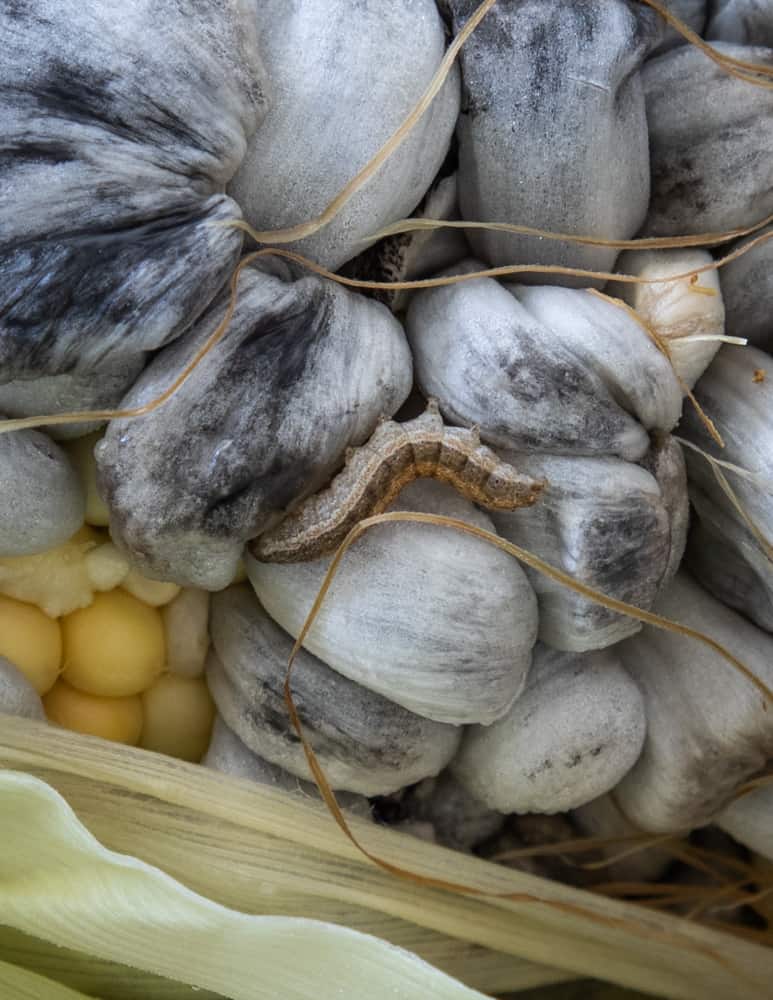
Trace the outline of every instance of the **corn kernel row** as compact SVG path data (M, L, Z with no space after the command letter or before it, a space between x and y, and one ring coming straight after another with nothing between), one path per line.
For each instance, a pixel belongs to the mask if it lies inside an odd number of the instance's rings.
M133 571L118 588L94 595L91 604L55 619L33 604L0 594L0 652L24 674L42 698L48 719L71 729L193 761L200 760L208 745L214 710L202 673L208 640L206 626L208 595L145 579Z

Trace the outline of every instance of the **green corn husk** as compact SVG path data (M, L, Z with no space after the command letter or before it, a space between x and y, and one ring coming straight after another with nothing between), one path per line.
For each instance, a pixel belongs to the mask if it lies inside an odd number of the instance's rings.
M112 962L232 997L460 997L509 992L590 976L659 996L705 1000L764 996L773 975L773 954L768 949L684 920L519 873L362 822L352 821L353 829L375 855L411 872L464 884L482 895L467 897L405 881L374 866L341 834L320 802L213 773L195 765L63 731L41 723L3 716L0 720L0 840L5 847L0 864L0 922L39 940ZM0 957L24 964L19 938L0 937ZM286 941L288 917L297 929L291 948ZM50 957L36 968L61 974ZM108 994L118 998L138 995L117 987ZM435 970L443 969L479 992ZM98 990L98 979L78 983ZM382 940L351 933L349 927Z

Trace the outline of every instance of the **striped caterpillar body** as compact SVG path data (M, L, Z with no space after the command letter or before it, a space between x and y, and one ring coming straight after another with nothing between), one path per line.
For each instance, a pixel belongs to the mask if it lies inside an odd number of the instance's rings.
M430 400L425 412L414 420L402 423L389 420L380 424L364 446L348 450L345 468L335 477L329 487L307 499L275 528L254 539L249 546L251 554L263 562L287 563L313 560L335 551L354 525L366 517L384 512L408 483L420 478L430 478L447 482L466 498L488 509L511 510L534 504L547 484L519 473L480 442L477 430L445 426L435 400Z

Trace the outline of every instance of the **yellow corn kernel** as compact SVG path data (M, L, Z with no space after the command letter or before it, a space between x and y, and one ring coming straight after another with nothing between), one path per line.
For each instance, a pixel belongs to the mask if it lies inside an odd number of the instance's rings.
M207 750L214 718L214 705L206 684L203 678L188 678L173 674L165 674L142 694L144 721L139 745L144 748L192 762L198 762Z
M64 679L72 686L85 693L110 697L120 697L138 694L151 685L162 671L165 659L165 644L161 613L119 589L96 595L91 606L73 612L61 619L64 644Z
M52 688L60 672L62 660L62 638L59 622L47 615L36 606L0 594L0 654L9 660L30 682L39 694L43 695Z
M48 719L72 731L98 736L108 740L134 745L138 743L143 724L142 699L137 695L126 697L105 697L92 695L75 689L61 679L42 700Z

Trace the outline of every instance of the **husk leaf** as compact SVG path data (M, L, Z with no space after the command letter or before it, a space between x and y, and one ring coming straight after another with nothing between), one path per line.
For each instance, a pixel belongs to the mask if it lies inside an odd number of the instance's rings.
M422 997L444 1000L472 1000L483 997L403 950L350 929L299 917L245 915L231 910L194 893L164 873L136 858L106 850L83 826L63 798L54 789L30 775L6 771L0 774L0 840L5 848L0 858L0 912L3 922L45 940L219 992L236 1000L283 997L289 1000L331 1000L345 996L369 996L371 1000Z
M204 768L22 719L3 717L0 721L0 767L29 772L48 782L44 797L51 814L14 825L16 840L0 862L0 911L3 921L42 938L178 979L203 964L210 977L200 985L214 990L232 970L233 937L192 933L179 898L194 899L208 921L207 904L190 889L243 912L331 916L355 927L370 913L369 929L383 937L378 920L395 919L413 927L418 939L428 930L454 939L462 969L483 949L526 960L532 973L559 978L598 977L659 996L708 1000L762 996L773 976L772 951L681 919L527 875L356 820L351 825L377 855L429 878L459 880L483 894L506 893L519 898L471 898L408 883L374 867L338 830L321 803L210 772ZM169 891L163 896L164 925L158 925L152 911L144 911L128 933L105 941L103 926L119 896L108 881L98 881L76 921L72 920L71 879L60 852L64 828L78 831L82 862L94 871L94 847L101 875L110 873L103 856L120 867L154 864L180 881L152 872ZM321 984L335 983L340 996L381 996L371 989L346 991L361 952L352 952L347 945L330 953L330 972L304 973L314 984L314 997L325 997ZM296 996L282 987L271 993L256 993L256 980L271 979L278 956L274 947L264 965L259 950L252 948L248 996ZM64 796L87 829L107 848L133 854L142 861L117 857L92 840L52 789ZM173 940L182 920L187 942L179 951L159 948L161 931ZM11 800L4 796L0 809L0 839L9 845ZM31 878L18 878L18 866L10 862L19 840ZM306 961L298 942L286 961L299 976ZM421 963L416 997L459 995L427 990ZM7 909L10 900L15 907L36 905L34 927L22 911ZM389 969L391 998L401 982ZM38 890L31 901L25 888L30 882ZM415 957L397 971L415 970Z
M93 1000L95 999L31 971L0 960L0 995L6 1000L61 1000Z

